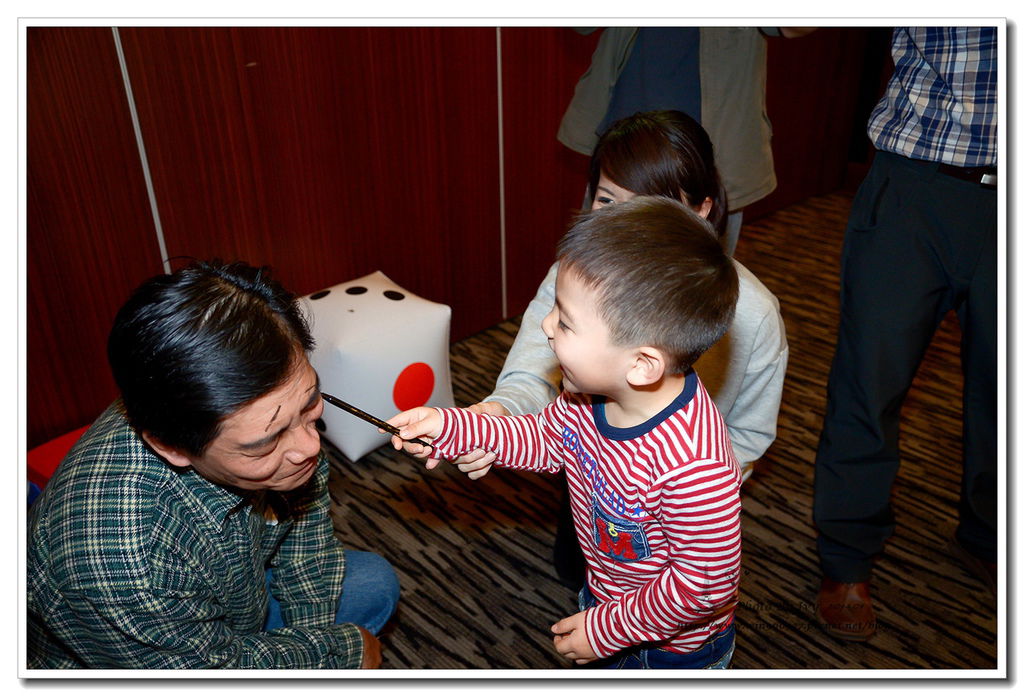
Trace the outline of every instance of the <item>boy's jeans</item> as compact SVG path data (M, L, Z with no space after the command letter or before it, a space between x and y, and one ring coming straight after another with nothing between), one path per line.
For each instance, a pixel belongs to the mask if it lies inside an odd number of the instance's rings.
M380 631L394 612L399 598L399 584L394 570L386 560L374 553L345 549L345 573L335 623L352 623L362 627L374 635ZM278 601L270 594L268 608L268 615L263 629L267 631L284 626ZM268 567L266 574L268 594L272 572Z
M685 654L675 653L652 647L634 646L610 657L590 663L586 667L608 669L728 669L735 647L735 625L731 624L727 628L710 637L704 645L696 651ZM579 594L579 609L583 611L596 605L596 600L591 593L588 586L584 585Z

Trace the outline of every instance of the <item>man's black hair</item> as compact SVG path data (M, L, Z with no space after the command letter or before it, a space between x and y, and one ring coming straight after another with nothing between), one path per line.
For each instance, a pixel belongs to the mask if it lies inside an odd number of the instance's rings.
M243 263L224 264L216 261L195 263L172 274L156 276L143 283L118 312L108 340L108 359L131 425L165 445L199 457L218 433L222 419L284 383L296 365L296 358L313 348L313 338L293 295L270 277L268 267L256 268Z

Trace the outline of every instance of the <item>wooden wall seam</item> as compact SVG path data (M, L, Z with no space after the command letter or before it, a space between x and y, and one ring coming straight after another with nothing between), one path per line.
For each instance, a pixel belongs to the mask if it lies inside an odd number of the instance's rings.
M159 251L160 261L166 273L171 273L171 269L161 222L158 203L155 195L145 147L145 139L140 126L129 74L125 61L119 33L117 27L111 27L115 47L118 57L122 80L125 90L134 133L139 153L140 166L145 183Z
M502 79L502 65L503 59L501 27L495 27L496 41L496 63L497 101L498 160L499 194L499 224L501 280L501 313L503 318L508 318L508 290L506 214L505 167L504 136L504 87Z

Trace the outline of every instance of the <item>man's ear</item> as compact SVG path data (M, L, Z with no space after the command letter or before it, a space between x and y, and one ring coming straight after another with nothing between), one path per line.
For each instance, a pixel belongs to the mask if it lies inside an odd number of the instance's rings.
M188 468L192 466L192 459L182 451L176 448L168 446L163 443L149 432L142 432L141 436L148 446L168 462L172 466L178 468Z
M649 346L642 346L634 350L633 362L627 374L627 382L634 387L645 387L659 382L666 373L668 364L666 355L662 350Z

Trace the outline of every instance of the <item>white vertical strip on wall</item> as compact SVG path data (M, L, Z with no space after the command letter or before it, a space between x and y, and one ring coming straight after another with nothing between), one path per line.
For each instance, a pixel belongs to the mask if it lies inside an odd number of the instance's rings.
M504 158L503 131L503 99L501 33L500 27L496 27L497 61L496 59L497 73L498 143L499 171L499 204L500 226L500 253L502 300L502 319L508 318L507 284L506 239L505 193Z
M149 199L160 255L165 272L169 274L172 273L167 251L157 204L142 134L128 72L117 27L112 27L113 36L125 88L144 178Z

